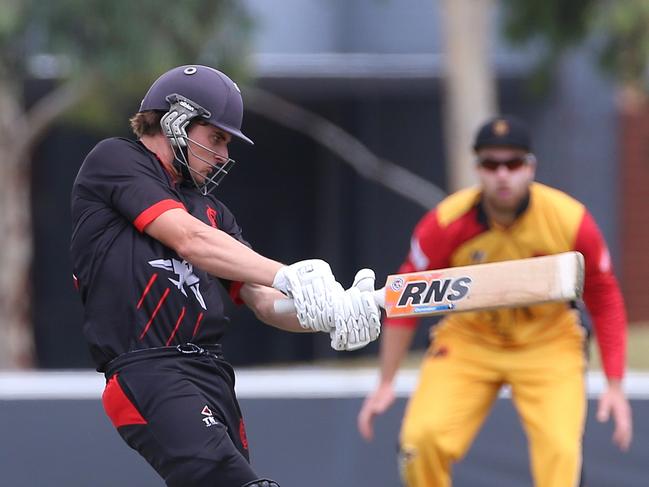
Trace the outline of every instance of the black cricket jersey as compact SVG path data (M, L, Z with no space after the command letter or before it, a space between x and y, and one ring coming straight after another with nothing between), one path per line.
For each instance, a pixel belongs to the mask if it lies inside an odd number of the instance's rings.
M180 207L207 224L220 229L245 244L240 227L227 207L211 195L201 195L192 184L176 184L157 157L140 142L122 138L109 138L98 143L85 159L74 182L71 198L73 228L71 250L74 278L84 304L84 333L98 370L102 372L109 361L125 352L184 343L209 344L218 343L229 320L224 314L224 303L218 286L223 285L236 302L241 284L216 278L185 261L176 253L145 233L143 229L163 212Z

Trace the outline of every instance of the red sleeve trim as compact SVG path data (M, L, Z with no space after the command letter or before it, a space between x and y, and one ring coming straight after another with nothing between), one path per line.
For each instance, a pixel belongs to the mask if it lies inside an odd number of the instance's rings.
M385 320L383 326L387 327L402 328L409 328L413 329L417 327L419 320L418 318L391 318Z
M235 281L231 283L229 290L229 295L233 302L237 305L242 305L243 301L240 296L240 292L242 287L244 283L239 281Z
M185 206L180 202L170 199L166 199L156 203L143 211L135 218L133 225L141 232L143 232L147 225L151 223L159 216L165 212L172 209L179 208L186 211Z
M609 253L605 242L593 218L589 213L585 212L577 234L575 249L583 254L585 259L585 270L584 301L592 318L599 349L605 374L609 378L621 379L624 374L626 355L627 331L627 320L625 307L618 283L612 269Z
M126 395L123 390L117 379L119 375L115 374L109 380L102 395L102 401L105 411L115 428L128 425L141 424L147 424L147 422Z

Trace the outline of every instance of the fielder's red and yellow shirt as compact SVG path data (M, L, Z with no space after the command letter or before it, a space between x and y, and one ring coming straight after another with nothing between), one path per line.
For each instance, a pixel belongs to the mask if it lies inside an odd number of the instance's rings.
M626 313L617 281L612 270L608 248L593 218L583 204L563 192L539 183L533 183L514 223L506 228L488 220L481 202L481 191L477 188L462 190L449 196L422 218L415 228L411 240L410 252L398 272L403 273L548 255L575 250L583 253L585 261L584 301L592 318L605 372L608 378L621 378L624 372L626 341ZM580 316L570 303L554 303L525 307L450 314L439 324L490 345L508 348L524 346L553 339L566 332L568 327L581 326ZM416 326L417 318L387 320L385 326Z

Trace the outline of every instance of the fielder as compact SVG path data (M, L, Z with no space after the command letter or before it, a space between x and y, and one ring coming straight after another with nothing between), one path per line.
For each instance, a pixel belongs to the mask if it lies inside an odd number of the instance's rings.
M585 383L587 335L580 311L572 304L555 303L525 307L450 314L434 328L430 347L424 358L418 385L407 406L400 436L400 462L403 481L410 487L450 487L452 467L467 451L504 384L511 386L512 400L522 422L530 445L531 469L536 487L576 486L581 482L582 440L586 411ZM574 250L581 252L585 259L584 299L592 318L609 387L599 400L598 419L605 422L612 415L616 425L612 440L623 450L628 449L632 438L631 411L621 385L625 367L626 319L623 301L613 273L607 247L592 216L582 204L558 190L533 182L536 164L527 127L514 117L498 117L481 126L474 143L480 187L463 190L448 197L422 218L413 232L409 254L398 273L549 255ZM384 412L394 401L393 379L414 335L416 319L386 319L380 350L380 384L364 403L357 419L361 436L370 441L374 417Z
M233 137L252 143L241 131L243 104L238 87L226 74L209 67L197 65L174 68L160 76L151 86L129 123L138 140L112 138L99 142L83 161L72 190L73 231L71 249L75 280L85 308L84 333L98 370L108 379L102 400L107 414L125 442L140 453L170 487L278 487L274 481L262 478L250 467L244 423L234 391L234 374L219 345L228 323L218 286L223 286L235 302L247 304L264 323L289 331L319 331L329 333L335 350L356 349L379 337L381 315L369 291L373 286L373 272L361 270L355 285L345 292L323 260L309 260L286 266L252 251L231 211L210 193L233 166L227 148ZM273 301L287 296L293 299L297 313L280 315L274 312Z

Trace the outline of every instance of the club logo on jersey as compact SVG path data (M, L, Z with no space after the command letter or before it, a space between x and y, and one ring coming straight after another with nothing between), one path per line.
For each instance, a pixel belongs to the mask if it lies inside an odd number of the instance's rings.
M184 286L186 286L190 288L200 306L207 311L206 305L200 290L200 280L193 272L193 265L185 260L181 261L174 259L158 259L147 262L153 267L162 269L175 273L178 279L168 278L169 281L174 284L177 289L186 297L188 296Z
M218 422L214 417L212 412L209 407L205 405L201 412L201 415L203 415L202 421L203 421L206 427L210 427L218 424Z
M216 210L209 206L207 206L206 210L206 214L208 219L210 223L213 228L218 228L217 223L217 214Z
M486 258L486 252L482 250L475 250L471 253L470 258L472 263L474 264L478 264L484 262Z

